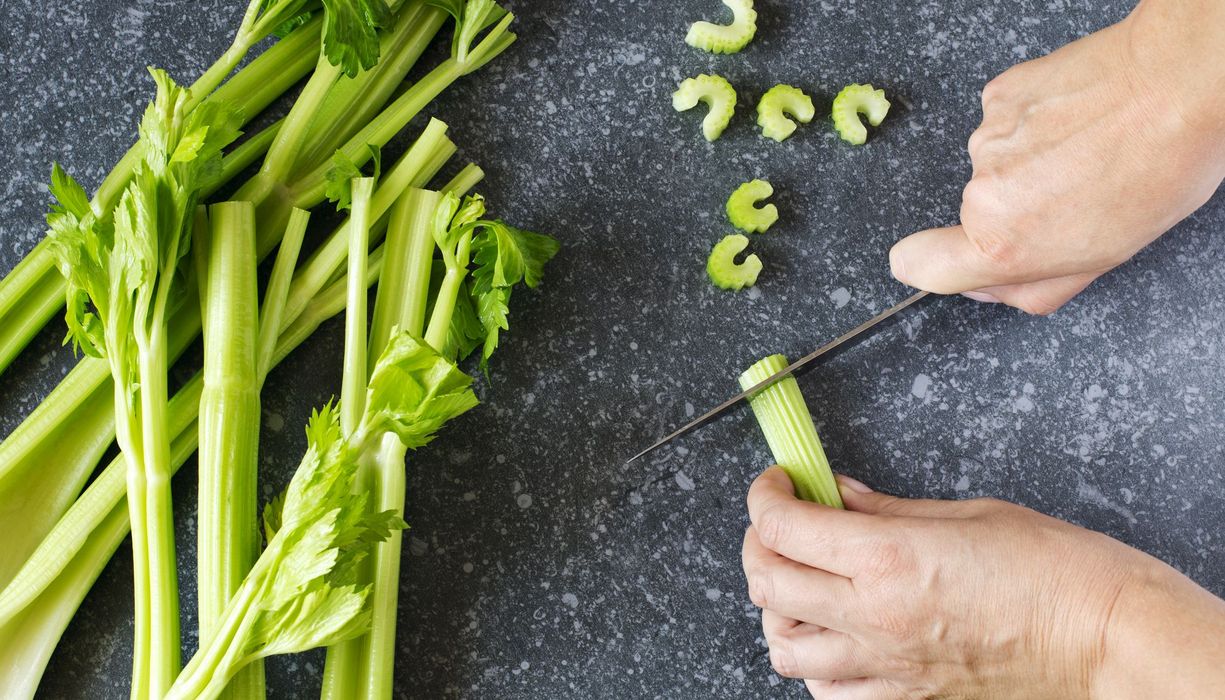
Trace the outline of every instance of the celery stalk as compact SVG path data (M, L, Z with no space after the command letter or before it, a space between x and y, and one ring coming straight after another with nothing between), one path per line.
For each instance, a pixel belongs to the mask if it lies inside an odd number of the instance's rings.
M751 407L765 436L776 463L784 469L793 482L796 494L801 499L837 508L843 507L839 490L803 396L794 377L788 376L765 388L749 399ZM741 387L746 390L769 378L788 366L786 358L781 355L773 355L759 361L742 374L739 379Z
M208 300L204 312L204 386L199 409L197 592L200 640L211 638L225 608L258 555L260 544L257 511L258 446L260 423L260 401L257 374L257 295L254 206L247 202L227 202L209 206L210 235L196 247L196 255L208 259L200 298ZM233 679L230 688L232 698L263 697L263 665L255 662Z
M229 51L192 87L193 94L210 100L232 102L250 119L297 82L313 63L321 21L316 19L268 49L209 96L216 84L216 74L224 70L222 77L233 69L233 56ZM44 238L0 283L0 374L4 371L31 339L63 305L64 281L55 268L55 261ZM140 159L139 152L134 145L121 159L103 181L94 197L94 206L100 210L109 209L118 199Z

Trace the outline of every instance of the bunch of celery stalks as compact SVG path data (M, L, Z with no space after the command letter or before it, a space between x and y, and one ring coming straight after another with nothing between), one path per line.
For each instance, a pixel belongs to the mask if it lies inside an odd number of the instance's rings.
M425 445L446 422L478 403L459 362L477 352L484 367L505 329L512 288L537 285L557 242L485 217L484 200L469 193L484 175L474 164L428 190L456 150L444 123L432 119L400 159L383 169L378 151L450 85L500 55L514 40L510 14L490 0L251 0L231 48L188 89L152 69L156 93L140 124L138 141L91 196L58 166L53 169L48 235L0 284L0 372L67 302L68 337L84 358L0 446L0 683L5 698L32 697L58 639L111 556L131 532L135 597L132 698L261 698L265 693L262 658L327 646L324 698L391 697L407 449ZM286 490L259 512L257 484L261 385L271 369L326 320L346 311L345 377L339 402L316 411L307 429L308 449ZM199 650L182 666L170 478L197 449L199 470L198 549ZM329 199L348 214L344 222L303 257L310 210ZM306 77L288 116L239 143L240 128ZM411 85L405 79L431 41L452 20L451 55ZM202 333L204 368L172 393L167 370ZM274 34L280 38L239 70L252 48ZM274 251L261 302L259 264ZM114 440L121 453L93 475ZM204 206L223 187L234 192L227 201ZM243 185L233 181L262 159L262 166ZM372 310L367 290L378 283Z

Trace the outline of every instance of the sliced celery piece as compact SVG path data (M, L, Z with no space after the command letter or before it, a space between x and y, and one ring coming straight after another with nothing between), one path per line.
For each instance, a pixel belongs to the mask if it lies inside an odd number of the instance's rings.
M788 115L801 123L808 124L815 117L815 109L812 99L800 89L790 85L780 84L770 89L760 100L758 106L758 125L762 127L763 135L779 142L786 140L796 131L797 125Z
M733 116L737 99L735 90L725 78L715 75L704 74L684 80L673 94L673 106L676 111L686 111L696 107L699 102L705 103L710 109L703 121L703 133L707 141L712 142L719 138L730 122Z
M859 119L859 114L863 114L872 126L879 126L887 115L891 105L885 96L883 89L874 89L871 84L852 84L845 87L833 100L832 117L836 129L843 140L854 145L863 145L867 139L867 130Z
M772 203L757 208L756 203L774 195L774 189L768 181L756 179L739 186L732 194L726 204L726 212L730 222L737 228L750 233L762 233L768 230L779 218L778 208Z
M729 25L722 25L701 21L692 24L686 37L686 43L696 48L716 54L726 54L737 53L746 47L755 36L757 15L754 6L753 0L723 0L723 4L730 8L733 14L733 22Z
M736 263L734 258L747 248L750 239L740 233L727 236L714 246L707 263L707 271L712 283L721 288L729 290L738 290L754 285L762 268L761 260L754 254L748 256L743 263Z

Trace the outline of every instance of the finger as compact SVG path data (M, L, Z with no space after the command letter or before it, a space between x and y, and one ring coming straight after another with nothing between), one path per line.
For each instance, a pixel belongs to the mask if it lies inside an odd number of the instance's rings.
M1099 277L1099 273L1086 273L1022 284L991 287L964 293L967 297L980 301L1006 304L1030 314L1044 316L1052 314L1082 292Z
M1025 282L1029 269L1018 264L1018 255L1013 247L1001 239L995 239L991 242L972 240L961 226L926 230L913 234L895 244L890 252L890 265L893 276L904 284L938 294L955 294L984 288Z
M810 680L805 681L806 688L815 700L898 700L905 697L905 694L888 682L880 679L865 678L860 679L828 681Z
M859 607L853 586L849 579L803 565L786 558L762 546L757 537L754 528L750 527L746 533L742 554L742 561L750 600L761 609L771 611L781 617L844 631L856 629L855 625L849 621Z
M764 636L768 640L773 637L784 635L799 626L807 624L767 609L762 611L762 627Z
M916 518L962 518L971 517L975 514L965 501L949 501L929 499L915 499L899 498L874 491L863 483L839 473L836 477L844 504L848 510L861 513Z
M775 467L766 471L755 480L748 493L748 511L762 545L792 560L842 576L852 576L874 558L876 545L892 536L888 523L865 515L802 501L795 497L791 481L782 469Z
M830 681L835 680L858 679L872 676L876 665L870 659L870 655L862 645L852 637L843 633L810 625L801 625L767 637L771 663L777 673L783 677L812 679Z

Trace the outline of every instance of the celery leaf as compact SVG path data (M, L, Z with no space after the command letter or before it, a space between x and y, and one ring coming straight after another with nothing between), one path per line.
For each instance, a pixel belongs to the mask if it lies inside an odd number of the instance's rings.
M354 77L363 70L368 70L378 63L380 52L378 30L390 21L392 14L386 0L323 0L325 11L323 34L324 52L329 62L341 69L349 78Z

